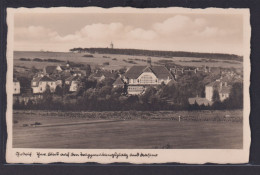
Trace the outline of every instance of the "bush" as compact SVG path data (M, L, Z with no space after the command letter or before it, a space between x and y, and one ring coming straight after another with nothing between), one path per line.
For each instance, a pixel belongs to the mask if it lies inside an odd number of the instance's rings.
M103 65L109 65L111 63L108 62L104 62Z
M94 56L90 54L85 54L87 55L83 55L83 57L94 57Z
M31 61L31 59L29 58L21 58L18 60L23 61Z

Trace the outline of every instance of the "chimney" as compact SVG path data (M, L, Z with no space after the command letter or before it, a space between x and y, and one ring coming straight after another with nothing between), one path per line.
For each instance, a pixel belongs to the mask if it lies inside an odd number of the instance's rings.
M151 68L151 58L149 56L147 59L147 66L150 66Z

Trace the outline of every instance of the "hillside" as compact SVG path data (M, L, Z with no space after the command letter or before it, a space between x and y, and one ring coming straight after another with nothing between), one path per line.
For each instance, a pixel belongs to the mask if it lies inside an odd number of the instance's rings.
M120 49L102 48L74 48L69 50L72 52L78 52L80 53L85 52L89 53L110 54L131 55L137 56L141 56L160 57L164 57L168 58L177 57L191 57L200 58L215 59L230 60L243 61L243 58L244 57L233 54L212 53L205 53L193 52L173 51L167 51L149 50L129 49Z

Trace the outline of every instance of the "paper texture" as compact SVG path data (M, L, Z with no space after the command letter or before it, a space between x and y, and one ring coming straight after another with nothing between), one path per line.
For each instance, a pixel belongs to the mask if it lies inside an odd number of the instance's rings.
M215 163L224 164L229 163L234 164L247 163L249 159L250 135L249 119L250 107L249 89L250 81L250 43L251 31L249 19L250 15L249 9L225 9L211 8L205 9L171 8L138 9L130 8L117 8L105 9L93 7L79 8L62 8L28 8L7 9L8 36L7 41L7 58L8 67L6 88L7 92L7 109L6 116L8 137L7 141L6 158L7 163L51 163L55 162L78 163L98 162L104 164L118 162L124 162L136 164L163 163L175 162L193 164ZM69 49L79 47L93 48L128 49L178 51L206 53L221 53L236 54L242 56L242 63L231 63L235 65L241 65L243 86L243 108L237 110L220 110L219 123L203 114L215 114L213 110L188 112L184 110L159 110L149 115L155 118L153 122L144 113L138 112L129 114L131 119L127 119L124 112L120 121L114 117L115 113L104 109L100 103L100 113L96 114L94 109L86 110L94 113L86 113L80 109L75 111L75 119L65 117L73 112L58 110L12 109L16 99L26 99L22 91L14 95L14 77L28 68L29 74L33 66L39 70L43 70L43 65L50 66L65 65L65 59L74 62L73 55L67 56ZM114 54L82 52L82 56L77 63L84 63L86 59L91 66L93 76L94 64L112 68L126 63L126 72L135 66L147 64L140 61L141 57L133 54L120 56ZM196 61L186 61L179 57L172 62L186 69L188 62L197 70L204 65ZM59 53L66 52L63 62L34 62L35 58L43 59L54 58L53 53L59 59ZM155 65L156 61L170 58L162 56L150 56L152 60L151 71L156 75ZM127 94L119 99L130 98L132 89L128 89ZM179 77L172 73L176 82L180 84L182 73ZM172 115L172 120L163 118L166 113L160 111L168 111L167 115ZM218 57L216 62L209 63L209 67L217 67ZM231 59L227 58L223 63L227 67ZM33 87L33 78L28 83L29 89ZM104 115L97 120L90 119L94 116ZM108 59L108 63L104 60L97 64L94 60ZM236 122L237 113L243 117ZM69 25L65 22L65 18L72 21ZM29 62L21 60L21 58L30 58ZM84 115L89 115L88 120L84 120ZM189 119L190 115L195 116L195 120ZM227 22L226 17L235 20ZM87 58L87 55L94 55L94 58ZM168 87L169 76L165 81ZM147 84L148 80L139 79ZM33 90L31 97L36 97ZM191 138L189 143L184 139ZM237 142L232 146L233 139ZM132 82L127 82L129 88ZM156 119L162 117L165 121ZM199 118L205 121L195 121ZM43 55L36 55L39 51ZM148 56L144 55L145 62ZM133 61L138 64L134 64L128 61ZM173 73L175 67L170 69ZM238 30L233 30L235 25ZM48 53L47 57L41 56ZM82 120L78 115L83 115ZM20 82L21 86L26 83ZM140 100L141 95L137 95ZM65 116L63 120L61 116Z

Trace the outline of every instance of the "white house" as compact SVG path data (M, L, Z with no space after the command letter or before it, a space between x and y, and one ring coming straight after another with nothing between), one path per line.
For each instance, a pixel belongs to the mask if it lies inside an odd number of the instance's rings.
M38 77L34 78L31 82L31 86L33 90L33 92L34 94L41 93L45 92L48 85L49 87L51 92L55 92L56 87L57 85L56 86L56 81L53 79L49 77L45 76L41 77Z
M17 79L13 79L13 94L20 94L20 83Z
M220 79L218 80L217 80L206 85L205 88L205 95L207 100L212 101L213 95L215 90L219 93L220 101L224 101L225 99L229 98L231 87L231 86L227 84L227 82L221 79Z
M163 82L167 85L170 81L174 80L174 77L170 71L164 66L153 66L148 62L148 66L134 66L129 69L124 75L123 77L123 81L127 84L127 88L128 94L135 95L137 95L143 93L147 87L152 86L157 86L161 84Z

